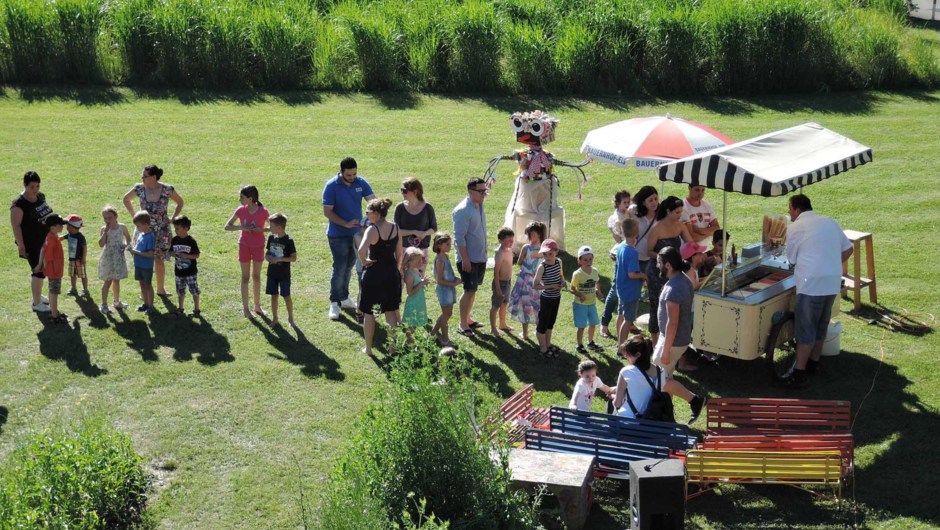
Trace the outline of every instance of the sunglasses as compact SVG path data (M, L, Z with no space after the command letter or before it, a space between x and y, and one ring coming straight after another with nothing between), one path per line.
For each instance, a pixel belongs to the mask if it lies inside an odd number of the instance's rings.
M481 194L482 195L486 195L489 193L487 189L470 189L470 191L473 191Z

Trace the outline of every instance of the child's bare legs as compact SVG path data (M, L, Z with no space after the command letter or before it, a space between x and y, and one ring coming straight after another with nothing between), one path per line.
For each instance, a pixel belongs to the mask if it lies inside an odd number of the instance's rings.
M241 272L241 294L243 305L243 312L246 318L253 318L249 308L248 292L251 273L251 262L240 262Z
M87 293L88 289L88 281L87 274L83 274L82 279L83 291ZM84 265L81 266L84 267Z
M71 288L74 292L76 290L77 280L76 276L72 275L70 276ZM86 287L87 289L87 284Z
M595 325L589 325L588 330L588 342L593 345L595 335L596 327Z
M56 318L59 316L58 307L57 300L58 302L58 294L53 294L55 293L50 292L48 296L49 300L50 314L51 318Z
M278 304L279 296L275 294L276 295L271 295L272 322L272 325L276 325L279 324L278 315Z
M179 302L177 311L181 314L185 313L185 302L186 292L184 289L183 291L178 293Z
M252 262L251 271L251 276L253 292L254 308L254 312L258 314L264 314L263 308L262 308L260 303L261 287L261 282L260 278L261 274L261 268L263 261Z
M193 298L193 303L195 313L200 311L200 304L199 306L200 297L198 294L194 294L192 298Z
M583 344L584 328L577 328L577 334L576 332L577 338L577 342L578 346L582 346Z
M432 329L432 334L440 337L443 342L449 342L449 321L452 315L453 309L453 305L441 306L441 307L441 314Z
M288 296L283 297L288 316L288 324L292 326L294 325L294 321L292 301L292 297Z
M112 280L111 284L113 299L113 304L117 305L121 304L120 297L120 280ZM104 302L106 298L104 295L102 298L102 302Z
M153 290L151 285L143 281L139 281L139 285L141 290L141 296L144 306L151 307L153 303Z
M502 303L499 308L499 329L502 331L511 332L515 330L506 323L506 314L508 306L508 302Z
M527 323L522 323L522 331L520 335L520 337L524 340L529 340L529 324Z
M499 312L499 306L491 306L489 314L489 319L491 328L489 332L493 335L498 335L499 331L496 326L496 319Z
M101 304L106 307L107 303L107 296L110 289L113 283L118 283L111 280L104 280L101 291ZM115 301L117 301L117 296L115 296Z

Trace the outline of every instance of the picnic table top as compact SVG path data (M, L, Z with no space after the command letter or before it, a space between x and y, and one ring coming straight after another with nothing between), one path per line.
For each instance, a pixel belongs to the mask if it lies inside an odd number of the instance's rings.
M552 486L575 487L579 488L590 482L593 475L595 457L591 456L530 450L514 448L509 452L509 467L511 471L513 482L533 484L544 484Z

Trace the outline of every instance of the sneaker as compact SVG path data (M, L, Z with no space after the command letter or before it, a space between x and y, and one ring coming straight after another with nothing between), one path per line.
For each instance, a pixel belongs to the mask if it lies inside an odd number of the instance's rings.
M579 344L576 349L576 352L580 354L587 355L588 351L583 344Z
M149 306L145 304L142 304L136 308L136 311L139 312L146 312Z
M73 295L77 295L77 290L74 288L70 288L66 293L66 295L72 296Z
M358 306L357 303L350 298L346 298L348 299L344 300L340 303L340 307L343 309L357 309Z
M587 348L595 352L603 352L604 350L602 346L593 341L591 341L587 344Z
M790 374L783 378L779 379L780 386L790 389L796 389L805 388L809 383L805 370L794 369Z
M340 308L339 304L335 302L331 302L328 316L332 320L338 320L340 315Z
M47 305L49 304L49 300L48 297L44 296L41 295L40 300L40 304L44 304Z
M708 397L703 397L696 395L690 402L690 408L692 413L690 418L688 422L690 425L695 422L701 413L708 401Z
M143 311L146 315L151 316L158 314L156 310L153 306L145 306L145 308Z
M112 304L115 309L124 309L130 306L128 304L121 301L117 301Z
M49 306L49 305L41 303L37 304L33 304L32 306L32 310L36 312L45 313L50 312L51 310Z
M105 315L111 314L111 309L105 304L101 304L100 309L101 313Z
M55 317L50 320L50 323L55 324L66 324L66 326L69 322L67 315L60 313L59 315Z
M83 289L82 292L81 291L83 297L88 297L90 293L89 292L87 289Z

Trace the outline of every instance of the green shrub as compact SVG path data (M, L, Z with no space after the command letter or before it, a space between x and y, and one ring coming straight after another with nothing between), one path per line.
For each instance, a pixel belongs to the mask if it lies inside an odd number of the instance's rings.
M60 71L61 64L62 44L58 29L58 21L52 6L46 3L27 0L4 0L4 21L8 37L7 42L10 50L11 80L25 83L44 82L53 82L61 80Z
M552 43L549 37L542 28L527 23L521 22L510 27L503 38L503 53L506 58L505 84L511 91L523 93L551 93L556 86L558 78L551 55Z
M420 333L416 341L423 344L417 353L404 354L394 362L390 375L392 385L385 395L375 397L376 404L368 409L358 423L350 450L342 457L329 478L329 491L320 512L321 526L332 529L388 527L388 522L407 525L430 515L457 528L532 528L538 526L534 505L528 496L510 488L505 451L491 443L488 436L478 435L473 426L488 412L497 410L495 403L483 404L481 400L484 394L473 380L476 374L465 361L442 359L438 370L435 349L426 333ZM502 455L495 463L491 455ZM414 499L424 499L425 503L415 503Z
M641 25L641 15L638 5L627 0L598 0L593 5L585 8L584 24L597 35L598 47L595 61L596 83L605 92L628 93L641 91L642 86L636 74L641 69L640 61L645 45L645 32Z
M690 8L679 7L675 9L661 9L651 13L644 24L644 42L643 53L638 71L643 85L652 93L665 95L697 93L703 93L705 72L703 66L706 59L705 54L694 50L704 50L703 26Z
M568 87L576 93L593 93L602 91L602 87L598 86L596 79L597 71L597 64L595 60L599 39L596 31L582 24L579 19L567 20L559 26L556 35L555 44L551 49L551 58L556 74L556 85L560 87Z
M372 9L364 10L357 8L344 9L341 16L350 34L362 79L363 88L370 90L397 90L403 87L407 78L408 66L404 46L404 38L394 20L390 20L381 9L374 5Z
M249 22L249 36L251 47L258 64L260 75L255 76L255 86L271 89L292 88L303 88L311 86L313 82L313 52L316 40L317 14L304 9L284 11L268 6L258 6L253 12Z
M148 481L139 457L135 454L129 437L98 421L92 421L67 429L50 429L36 435L25 444L11 453L0 477L0 519L7 528L68 528L99 529L128 527L139 521L145 500Z
M116 46L120 52L123 67L120 79L135 84L145 83L154 80L158 66L156 40L156 21L154 20L155 0L124 0L111 10L111 20L112 36Z

